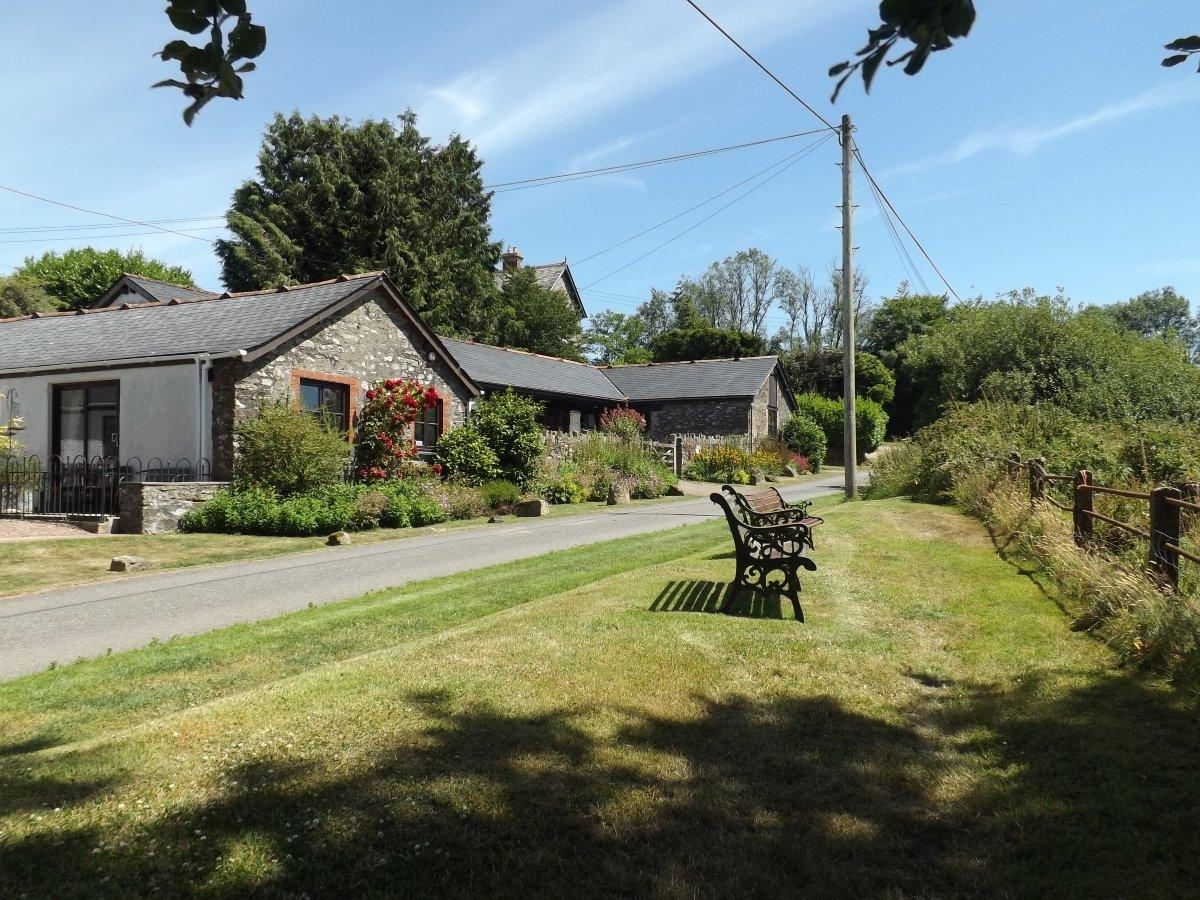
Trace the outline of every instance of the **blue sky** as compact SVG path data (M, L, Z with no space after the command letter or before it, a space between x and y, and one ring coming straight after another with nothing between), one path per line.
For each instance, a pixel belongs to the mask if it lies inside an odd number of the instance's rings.
M150 54L173 36L158 3L62 1L7 9L0 49L5 75L0 87L0 183L90 208L142 220L219 216L236 186L251 174L263 127L276 110L382 118L414 107L424 131L439 140L455 130L479 144L490 183L630 161L806 130L816 122L680 0L506 0L505 4L362 1L352 7L315 0L254 0L250 7L269 32L269 45L241 103L215 101L186 129L177 92L147 88L171 72ZM1189 1L979 0L981 18L969 40L932 60L916 79L885 70L869 97L854 83L833 107L825 70L861 44L875 4L810 0L708 0L705 7L830 119L851 112L867 163L960 295L987 294L1028 285L1049 293L1060 285L1077 301L1114 301L1165 283L1200 298L1199 76L1189 67L1161 69L1161 43L1200 30L1200 15ZM757 245L787 264L822 270L839 253L837 147L831 141L710 221L630 267L605 277L714 210L740 191L575 268L589 309L633 310L638 300L738 249ZM794 141L577 183L497 194L492 205L495 236L520 247L528 261L582 259L738 183L805 146ZM219 285L219 267L208 243L133 227L28 232L13 229L101 223L105 220L4 194L0 203L0 274L27 255L75 244L134 247L191 269L202 285ZM891 292L905 273L860 175L856 241L873 297ZM198 229L214 221L170 225ZM218 230L190 232L210 240Z

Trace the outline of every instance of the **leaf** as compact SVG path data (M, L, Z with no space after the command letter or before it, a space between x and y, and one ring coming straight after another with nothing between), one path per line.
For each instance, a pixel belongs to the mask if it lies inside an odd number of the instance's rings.
M844 61L833 66L829 69L828 74L830 77L834 77L840 74L849 68L851 64L849 61Z
M1200 50L1200 35L1193 35L1193 36L1177 39L1166 45L1165 49L1177 51L1195 51Z
M250 15L241 17L229 36L230 51L234 58L254 58L258 56L265 50L267 38L266 29L262 26L251 24Z
M219 0L220 6L228 13L232 15L239 16L246 15L247 9L245 0Z
M862 75L865 90L869 93L871 84L877 70L891 46L890 42L889 44L880 48L863 62Z
M926 62L931 51L931 45L927 43L919 46L910 53L911 57L904 69L905 74L910 75L914 75L918 73Z
M241 73L250 72L256 70L256 64L252 62L246 62L236 67L235 71Z
M178 59L182 59L187 52L192 49L191 45L181 39L177 39L172 41L165 45L162 51L158 54L163 60Z
M1161 65L1165 67L1172 67L1184 62L1188 59L1188 54L1177 54L1163 59Z
M165 11L173 26L180 30L193 34L199 34L211 26L210 20L191 9L177 2L172 2Z

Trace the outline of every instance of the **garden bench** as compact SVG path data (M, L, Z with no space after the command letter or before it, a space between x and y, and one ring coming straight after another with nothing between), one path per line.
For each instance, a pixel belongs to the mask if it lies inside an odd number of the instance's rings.
M728 612L739 590L744 588L768 593L777 592L789 597L797 621L804 622L804 617L799 597L801 591L799 570L816 571L816 562L803 555L805 547L811 545L811 528L799 522L783 522L771 525L753 525L739 517L723 494L715 492L709 498L724 511L734 541L736 562L735 579L721 611ZM782 575L782 580L770 580L775 573Z
M727 483L721 487L750 525L769 526L783 524L795 524L803 526L806 531L806 542L810 549L815 549L812 536L812 530L815 526L823 523L823 519L807 514L812 500L793 503L785 501L777 489L773 487L752 491L739 491Z

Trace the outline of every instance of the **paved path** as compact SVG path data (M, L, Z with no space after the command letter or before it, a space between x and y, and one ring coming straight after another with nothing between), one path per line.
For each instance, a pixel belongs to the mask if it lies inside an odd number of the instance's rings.
M0 679L42 670L50 665L146 645L153 640L201 633L235 623L263 619L307 607L359 596L367 592L602 541L661 530L713 518L719 511L706 497L552 519L525 519L506 524L365 545L314 551L261 560L184 569L0 600ZM791 500L836 492L843 476L820 477L782 491Z

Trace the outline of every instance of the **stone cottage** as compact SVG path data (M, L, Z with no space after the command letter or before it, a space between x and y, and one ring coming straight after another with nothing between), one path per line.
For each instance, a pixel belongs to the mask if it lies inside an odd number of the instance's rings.
M152 460L211 460L214 478L227 478L232 470L235 426L265 402L290 398L303 408L324 413L351 433L362 394L371 382L391 377L411 378L436 387L443 400L415 426L417 443L431 447L440 433L466 420L467 406L480 392L440 340L401 298L383 273L366 273L298 287L234 294L190 293L169 298L128 300L76 313L39 314L0 322L0 394L14 399L25 426L19 437L26 450L41 457L104 459L133 470Z

